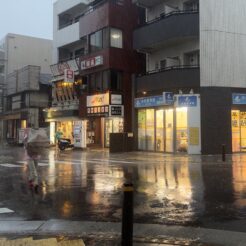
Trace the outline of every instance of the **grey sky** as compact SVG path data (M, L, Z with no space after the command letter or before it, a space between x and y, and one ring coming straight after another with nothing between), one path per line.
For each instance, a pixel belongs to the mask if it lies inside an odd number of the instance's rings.
M54 0L0 0L1 4L0 19L0 40L8 33L13 33L43 38L52 39L53 17L53 4Z

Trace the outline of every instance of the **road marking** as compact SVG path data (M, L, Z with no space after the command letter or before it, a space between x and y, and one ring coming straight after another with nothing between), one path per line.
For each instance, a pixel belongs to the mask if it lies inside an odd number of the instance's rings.
M17 167L21 168L24 166L12 164L6 163L2 164L0 164L0 166L12 168Z
M49 163L38 162L38 166L42 166L41 167L45 166L49 166Z
M13 213L14 211L7 208L0 208L0 214L7 213Z
M126 161L122 160L123 161L119 160L105 159L91 159L94 161L106 162L119 163L126 163L131 164L135 162Z

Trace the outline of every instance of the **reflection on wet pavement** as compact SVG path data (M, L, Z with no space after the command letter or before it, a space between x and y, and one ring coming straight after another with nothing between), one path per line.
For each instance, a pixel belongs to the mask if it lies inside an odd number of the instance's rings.
M226 163L222 163L219 156L187 156L137 152L125 154L110 154L106 151L66 151L57 155L54 150L50 150L47 156L41 158L38 169L40 176L40 182L41 186L38 194L31 192L27 184L28 171L23 150L19 148L14 149L15 157L12 149L1 150L0 167L0 206L16 212L12 214L1 214L0 218L37 219L35 220L56 219L107 221L121 221L122 186L125 181L133 181L135 190L134 197L134 217L136 222L184 225L205 225L210 222L246 219L246 155L233 155Z

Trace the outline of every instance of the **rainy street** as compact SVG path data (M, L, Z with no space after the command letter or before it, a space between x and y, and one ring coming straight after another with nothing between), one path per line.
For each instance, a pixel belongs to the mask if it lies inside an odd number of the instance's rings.
M0 159L0 208L6 208L13 212L0 212L0 220L40 220L57 219L78 221L121 222L122 190L122 185L129 181L134 183L134 221L137 223L190 226L246 232L246 154L227 156L226 162L221 162L221 156L179 155L171 155L159 153L136 152L117 154L111 154L106 150L68 150L57 154L55 149L50 149L46 156L40 158L38 167L40 187L37 194L30 190L28 183L28 169L24 149L20 147L1 148Z

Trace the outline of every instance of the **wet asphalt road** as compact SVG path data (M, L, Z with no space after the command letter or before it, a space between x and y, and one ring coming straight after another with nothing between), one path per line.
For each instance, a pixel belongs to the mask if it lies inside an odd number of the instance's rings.
M41 186L38 195L30 190L28 184L28 170L23 147L1 148L0 153L0 208L10 208L14 213L0 213L0 220L37 220L58 219L121 222L122 184L128 180L133 182L135 190L134 195L134 220L138 223L152 223L176 225L191 225L204 227L242 231L246 231L246 154L227 156L227 162L223 163L220 156L201 156L173 155L153 153L136 152L124 154L109 154L108 151L96 150L81 151L77 150L70 150L57 154L54 149L50 149L46 156L41 157L38 168Z

